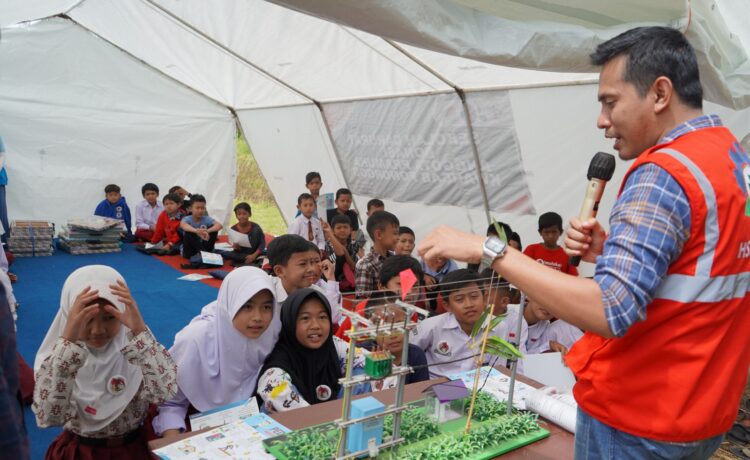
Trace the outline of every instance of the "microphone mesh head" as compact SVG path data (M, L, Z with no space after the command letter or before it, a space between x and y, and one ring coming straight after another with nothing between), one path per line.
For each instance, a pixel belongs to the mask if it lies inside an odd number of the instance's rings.
M602 152L598 152L592 159L588 169L587 178L588 180L597 179L605 181L609 181L614 174L616 163L614 155Z

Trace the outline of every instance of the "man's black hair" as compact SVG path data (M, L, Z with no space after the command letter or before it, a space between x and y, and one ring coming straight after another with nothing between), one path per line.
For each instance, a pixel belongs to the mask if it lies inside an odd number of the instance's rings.
M119 186L115 184L109 184L104 188L105 194L106 194L114 192L120 193L121 190Z
M309 193L303 193L298 196L297 203L299 206L303 201L308 200L314 200L313 196Z
M234 206L233 210L235 214L236 214L238 210L243 210L247 212L248 214L252 215L252 213L251 206L246 202L241 202Z
M415 237L415 235L414 231L410 228L405 226L400 226L398 231L399 235L404 234L409 234Z
M366 227L369 235L374 240L375 230L385 230L390 224L398 228L400 225L398 218L393 214L386 211L377 211L368 217Z
M305 179L305 184L309 184L311 182L316 178L322 180L321 176L319 172L314 172L314 171L306 174Z
M286 266L293 254L297 253L312 252L320 253L317 246L299 235L291 234L286 234L274 238L267 247L267 257L272 268L278 265Z
M203 195L199 194L193 194L190 199L191 204L192 203L199 202L206 203L206 199Z
M345 188L341 188L337 190L335 196L335 200L337 200L343 195L347 195L352 196L352 192L349 189Z
M145 195L146 191L153 191L157 193L158 196L159 192L159 189L157 185L153 183L147 183L142 186L142 196Z
M352 225L351 219L346 215L344 214L337 214L330 220L330 225L332 229L335 228L336 225L345 224L351 227Z
M384 208L385 206L383 201L379 199L375 198L370 200L369 200L367 204L367 211L369 212L372 207L379 207Z
M473 284L480 288L484 288L484 284L479 274L472 270L468 269L457 269L446 274L440 284L445 286L445 290L449 294L457 290L462 289Z
M669 27L653 26L655 27L640 27L629 30L597 46L595 52L590 55L592 64L602 66L621 55L627 57L623 80L633 84L641 97L645 96L656 79L662 76L669 78L675 91L681 101L690 107L702 109L703 94L695 52L692 46L681 32Z
M513 232L509 224L502 222L497 222L498 226L502 228L505 234L506 238L510 238L510 236ZM488 227L486 232L486 236L499 236L495 227L494 223L491 223Z
M538 231L540 232L544 229L552 227L557 227L561 233L563 229L562 224L563 224L562 217L558 214L554 212L547 212L539 216L538 221Z
M407 255L395 255L387 258L384 261L379 274L379 281L384 286L393 278L398 277L403 270L411 269L420 284L422 284L424 280L424 273L419 261L412 257Z
M162 202L171 201L179 205L182 203L182 199L181 199L180 195L179 195L175 193L169 193L165 195L164 195L162 199Z
M170 187L169 191L167 192L172 193L176 193L179 189L183 188L181 186L177 185Z

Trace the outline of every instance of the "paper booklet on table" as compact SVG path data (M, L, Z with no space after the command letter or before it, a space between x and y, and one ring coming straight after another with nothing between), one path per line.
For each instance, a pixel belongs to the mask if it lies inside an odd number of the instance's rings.
M251 396L248 400L240 401L226 405L207 411L191 415L190 418L191 426L193 431L208 428L216 427L238 420L246 418L259 413L259 409L255 398Z
M222 255L204 251L200 251L202 263L210 265L223 266L223 260Z
M229 228L228 231L228 239L230 244L237 244L241 247L247 248L251 248L252 246L249 239L249 235L245 234Z
M237 420L227 424L179 441L154 451L162 460L193 459L198 458L208 460L220 459L224 460L233 459L273 459L273 456L265 452L262 442L265 439L285 434L291 431L265 414L257 414L241 420Z
M485 392L490 394L500 401L508 401L510 377L489 366L485 366L480 369L480 388ZM513 399L513 406L518 409L525 410L526 408L525 398L534 388L516 379ZM451 380L462 379L468 388L472 390L474 383L475 370L447 376Z

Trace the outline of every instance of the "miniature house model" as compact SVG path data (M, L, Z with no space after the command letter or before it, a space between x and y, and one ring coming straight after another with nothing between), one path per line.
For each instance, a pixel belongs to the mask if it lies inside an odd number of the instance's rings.
M462 380L453 380L444 383L436 384L428 388L425 392L427 396L425 400L425 413L430 416L438 423L442 423L456 419L464 416L465 404L466 399L469 395L469 392Z

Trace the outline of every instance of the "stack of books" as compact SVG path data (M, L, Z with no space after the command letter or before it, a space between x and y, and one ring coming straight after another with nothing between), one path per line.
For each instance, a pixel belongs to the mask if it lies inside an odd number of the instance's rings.
M124 224L122 220L96 216L86 218L69 220L59 235L58 245L61 249L74 255L121 252L120 236L124 229Z
M9 248L14 256L22 257L51 256L54 250L53 241L55 230L54 224L48 221L26 220L16 220L11 223L10 235L8 242Z

